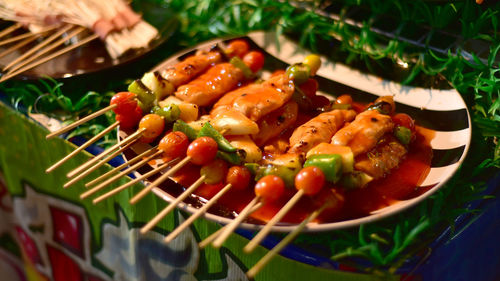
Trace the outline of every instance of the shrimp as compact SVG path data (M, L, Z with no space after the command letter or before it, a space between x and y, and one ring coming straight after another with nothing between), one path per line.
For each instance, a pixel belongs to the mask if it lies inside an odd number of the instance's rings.
M259 147L269 140L279 135L286 129L295 123L297 119L298 111L298 105L295 101L291 100L284 105L280 108L272 112L264 117L258 122L259 132L258 134L251 136Z
M290 147L289 152L306 152L313 147L322 142L329 142L333 135L343 126L345 122L349 122L354 119L356 114L354 110L334 110L320 114L297 128L295 130L290 138Z
M162 77L172 83L175 88L186 83L210 67L210 65L220 62L223 59L220 53L216 51L202 51L192 56L188 57L182 61L172 66L165 69L160 72Z
M285 74L272 77L268 80L259 84L251 84L240 88L226 94L214 105L211 115L217 114L217 112L233 109L242 113L253 121L257 121L269 113L281 107L290 100L294 91L294 84Z
M184 101L195 104L199 106L207 106L211 104L225 93L235 88L244 79L244 75L240 68L236 67L230 63L222 63L214 66L194 80L193 80L187 84L180 86L175 93L175 96Z
M392 131L394 127L391 117L380 113L376 110L367 110L357 115L354 121L337 132L335 133L330 142L335 145L349 146L352 150L355 157L356 156L369 151L374 147L382 136L387 133Z

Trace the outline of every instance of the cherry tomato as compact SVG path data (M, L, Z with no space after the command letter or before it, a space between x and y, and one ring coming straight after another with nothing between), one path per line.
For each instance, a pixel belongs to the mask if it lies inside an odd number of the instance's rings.
M129 92L120 92L116 94L111 98L110 105L114 105L114 104L118 105L112 110L117 114L129 114L135 110L137 106L136 94Z
M319 86L317 81L315 79L309 78L308 80L299 86L299 87L305 94L307 96L311 98L315 96Z
M338 97L337 98L335 101L336 104L352 104L353 101L351 96L349 95L342 95Z
M393 116L392 117L393 122L397 125L403 126L409 129L413 132L415 131L415 127L414 120L408 115L404 113L398 113Z
M273 175L268 175L261 178L256 184L254 189L256 196L260 196L263 200L268 202L271 201L275 201L279 199L283 194L285 190L285 186L284 182L280 177Z
M321 190L325 183L325 176L322 170L315 166L310 166L302 169L295 177L295 186L297 190L303 190L306 195L313 195L317 193Z
M227 167L227 163L223 160L219 159L215 159L215 160L207 164L202 166L200 170L200 175L205 175L205 180L203 181L207 184L213 184L218 183L223 181L225 176L228 169Z
M116 121L120 121L120 127L124 129L130 129L134 127L138 124L142 117L142 110L138 104L134 110L125 114L117 114L115 117Z
M142 118L139 123L139 129L145 129L140 140L141 142L148 143L152 142L155 139L163 132L165 125L164 118L156 114L148 114L143 117Z
M243 57L243 62L255 73L257 72L263 67L264 63L264 56L261 52L257 51L252 51L248 53Z
M215 158L218 148L216 141L212 138L208 137L201 137L194 140L188 147L187 151L187 155L191 157L191 162L197 165L203 165L211 161Z
M226 49L226 54L230 57L239 56L237 57L243 58L245 54L249 52L250 47L248 43L244 40L234 40L229 43L229 44Z
M183 133L179 131L174 131L176 132L171 132L167 134L161 139L159 144L158 149L163 151L163 156L171 159L183 156L185 154L189 144L189 140L187 136Z
M233 188L238 190L242 190L244 189L249 185L251 177L251 173L250 173L249 169L243 166L232 166L228 171L226 178L226 182L232 184Z

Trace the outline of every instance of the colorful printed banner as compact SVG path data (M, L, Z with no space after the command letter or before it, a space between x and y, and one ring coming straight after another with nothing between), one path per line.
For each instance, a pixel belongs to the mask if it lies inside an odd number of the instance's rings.
M165 206L165 202L151 195L132 207L128 202L129 198L144 186L138 185L94 206L90 200L80 200L79 196L85 189L82 181L67 189L62 187L67 180L66 173L87 159L90 155L82 153L51 173L46 175L45 169L72 151L74 146L60 138L45 140L47 131L23 115L0 103L0 268L1 280L18 281L52 280L57 281L75 280L99 281L110 280L120 281L159 280L248 280L245 274L268 250L261 247L251 254L243 253L242 248L248 240L236 234L232 235L221 249L207 248L203 250L198 249L198 243L221 226L201 218L196 220L193 226L177 237L172 243L166 244L162 241L164 236L188 216L179 210L171 214L152 231L144 235L139 234L139 228ZM278 256L254 279L259 280L398 280L397 276L375 276L316 267ZM102 166L88 177L93 178L109 170L110 166ZM118 186L129 179L123 179L112 186Z

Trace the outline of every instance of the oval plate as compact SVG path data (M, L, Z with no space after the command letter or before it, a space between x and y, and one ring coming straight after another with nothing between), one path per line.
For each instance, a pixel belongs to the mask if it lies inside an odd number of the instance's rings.
M323 94L332 96L334 92L351 94L354 100L367 102L375 100L377 96L393 95L397 104L398 112L406 113L418 120L419 125L433 132L434 136L430 143L433 151L433 157L430 170L426 177L420 181L419 187L425 188L426 192L416 197L402 201L375 211L366 216L354 219L329 223L309 224L304 231L309 232L327 231L355 226L375 221L392 215L413 206L438 190L454 173L463 161L469 148L471 137L470 116L465 103L460 95L455 89L443 90L422 88L402 85L392 81L384 80L379 77L361 72L342 64L329 61L326 57L322 57L322 65L316 76ZM254 48L258 48L266 55L266 63L264 67L264 72L269 73L276 69L284 69L288 65L302 60L311 52L300 47L293 41L285 37L278 37L273 33L256 32L241 38L246 39L252 44ZM235 38L215 40L201 44L193 48L177 54L159 65L155 70L174 64L182 57L198 49L204 49L215 43L234 39ZM224 224L230 223L231 219L208 213L204 217L210 220ZM175 198L160 188L154 188L153 192L165 201L170 202ZM273 227L273 231L280 232L288 232L294 229L295 225L289 224L281 224ZM240 226L247 229L260 229L262 225L245 223ZM179 207L192 213L197 209L182 202ZM147 148L143 144L136 147L139 152ZM126 132L120 132L120 137L124 136Z

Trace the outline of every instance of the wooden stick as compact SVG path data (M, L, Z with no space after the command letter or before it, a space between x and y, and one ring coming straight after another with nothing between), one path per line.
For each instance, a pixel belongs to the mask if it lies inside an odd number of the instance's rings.
M80 199L84 199L89 196L122 177L126 175L140 167L146 164L155 157L164 152L160 151L157 151L157 152L151 155L131 166L123 171L108 179L100 184L85 192L80 195Z
M89 187L101 181L109 176L114 173L126 167L134 164L139 161L144 157L149 155L154 152L157 148L157 146L155 146L145 151L128 161L120 165L105 173L91 181L86 183L84 187Z
M48 173L52 171L67 161L92 144L117 127L120 123L121 122L117 121L98 134L90 139L86 142L77 148L69 154L47 169L46 170L45 172Z
M224 227L224 231L220 234L212 244L213 248L220 248L225 241L229 236L243 221L246 218L250 215L253 208L256 204L260 203L260 198L261 197L257 196L240 212L236 218L227 225Z
M88 43L98 38L99 38L99 36L95 34L94 34L82 40L77 43L71 45L56 52L33 63L27 65L15 71L4 76L0 79L0 83L5 81L13 77L17 76L17 75L44 63L56 57L72 50Z
M139 233L144 234L153 228L162 219L176 207L182 201L194 192L204 181L206 177L207 176L203 175L188 188L173 201L159 213L150 221L143 227L141 229Z
M1 58L13 52L26 45L39 38L42 35L38 35L36 36L30 37L22 41L7 49L0 53L0 58Z
M247 254L253 251L271 230L272 227L281 220L292 207L297 203L304 193L303 189L299 189L298 191L275 215L260 231L243 249Z
M161 171L166 168L170 165L172 161L166 163L164 163L156 168L148 172L143 175L132 180L98 197L93 200L93 204L96 204L103 200L116 194L130 186L155 174Z
M206 212L212 205L216 203L218 199L228 191L232 186L231 184L227 184L224 188L220 190L217 194L208 201L206 202L204 206L199 209L194 213L185 221L164 238L164 242L167 243L171 242L179 234L186 228L190 226L193 221L202 215L206 213Z
M12 25L0 32L0 38L5 36L22 27L23 25L20 23L16 23Z
M79 27L67 36L62 38L43 49L31 56L27 59L21 63L15 66L10 66L9 68L11 69L7 72L7 76L8 75L19 69L43 55L55 49L71 38L77 35L85 30L85 28L83 27Z
M111 160L130 147L134 143L128 143L128 144L124 146L104 159L75 177L66 183L65 183L63 187L66 188L70 186L85 177L92 172L103 165Z
M37 45L30 49L29 51L18 57L14 60L5 66L3 70L5 71L7 70L24 59L30 56L37 51L48 44L56 39L64 33L73 28L73 25L68 24L57 32L53 34L49 37L41 42Z
M67 126L55 131L51 133L46 136L46 140L53 137L64 133L86 122L103 114L110 110L114 109L114 108L118 105L114 104L106 107L83 118L78 120Z
M229 224L226 225L215 232L209 236L199 243L199 248L203 249L204 248L217 238L221 235L220 234L228 228ZM246 216L247 218L248 216L248 215L256 211L262 207L263 206L263 202L259 202L256 204L251 208ZM243 210L239 215L238 213L238 219L241 215L242 217Z
M134 204L136 203L145 196L146 196L149 191L160 184L188 163L191 159L191 157L187 156L186 157L169 170L157 179L152 183L147 186L143 189L130 200L130 204Z
M261 259L247 272L247 277L252 280L259 271L278 253L287 245L306 227L308 223L312 221L326 208L326 204L321 207L321 208L317 210L312 213L304 220L291 232L282 240L271 250Z
M133 142L140 138L145 129L145 128L138 130L120 142L114 145L88 161L71 171L67 174L67 177L70 178L81 172L86 169L93 165L98 161L103 158L111 152L123 145Z
M13 37L0 41L0 46L6 45L11 43L15 42L28 38L38 36L44 32L36 33L27 32Z

